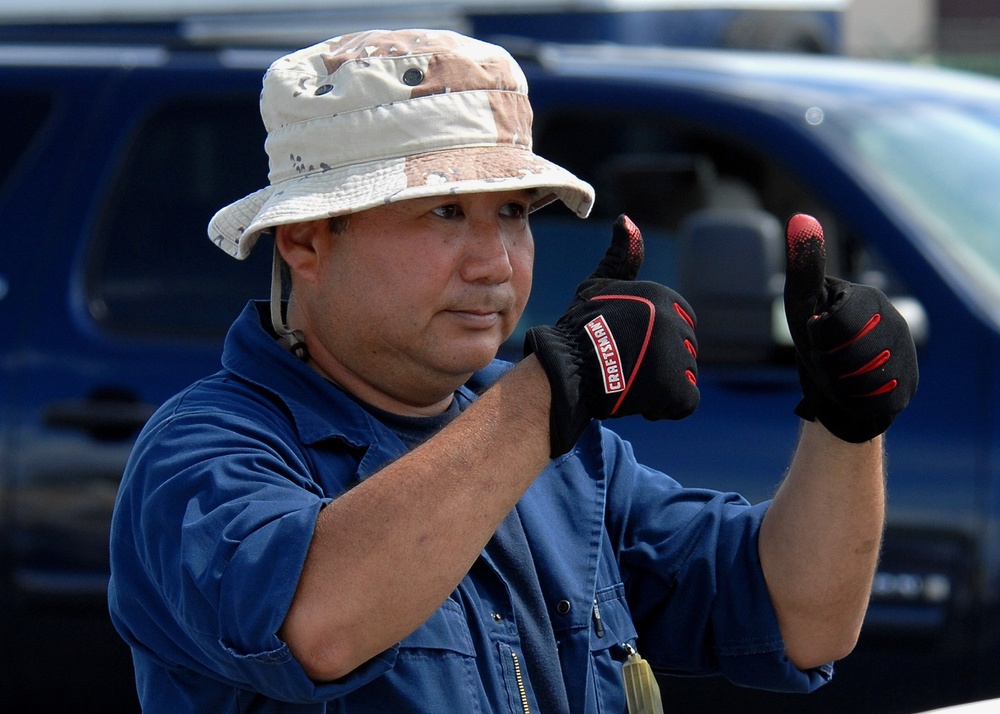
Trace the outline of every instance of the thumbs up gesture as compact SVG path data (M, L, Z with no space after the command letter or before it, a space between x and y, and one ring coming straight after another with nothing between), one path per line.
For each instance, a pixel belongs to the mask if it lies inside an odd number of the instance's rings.
M604 419L639 414L650 420L685 418L698 406L695 324L694 312L682 297L669 288L653 282L636 280L645 253L640 230L623 214L613 225L611 246L593 274L578 286L574 301L554 326L533 327L526 335L525 354L536 354L548 377L552 391L550 422L551 457L570 451L592 418Z
M883 433L909 402L917 388L918 368L914 344L906 322L883 293L875 288L825 276L825 246L822 228L814 217L796 213L787 223L787 266L784 293L785 313L796 350L800 379L804 395L795 412L808 421L818 420L834 435L847 442L861 443Z

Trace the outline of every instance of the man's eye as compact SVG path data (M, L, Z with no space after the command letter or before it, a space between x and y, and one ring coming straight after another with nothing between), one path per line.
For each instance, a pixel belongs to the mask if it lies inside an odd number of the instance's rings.
M460 207L456 204L449 204L434 208L432 212L436 215L443 218L448 219L454 218L460 215Z
M528 213L528 207L519 203L509 203L504 205L501 211L502 215L513 218L524 218Z

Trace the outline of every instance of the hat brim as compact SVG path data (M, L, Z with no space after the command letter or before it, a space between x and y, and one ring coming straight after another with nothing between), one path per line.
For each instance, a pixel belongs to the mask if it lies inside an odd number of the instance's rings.
M589 214L595 196L592 187L566 170L526 149L495 145L456 148L413 156L380 160L338 168L312 167L300 176L262 189L221 209L210 221L208 235L220 248L238 259L247 257L261 233L278 225L321 219L360 211L393 202L433 196L518 190L537 192L532 211L558 199L582 219Z

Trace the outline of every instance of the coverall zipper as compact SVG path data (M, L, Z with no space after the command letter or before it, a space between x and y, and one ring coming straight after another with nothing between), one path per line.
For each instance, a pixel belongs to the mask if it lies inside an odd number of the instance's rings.
M519 659L516 653L512 651L511 653L515 678L524 714L530 714L530 709L527 694L524 683Z
M593 615L595 631L598 638L603 638L605 633L602 616L596 598L593 600Z

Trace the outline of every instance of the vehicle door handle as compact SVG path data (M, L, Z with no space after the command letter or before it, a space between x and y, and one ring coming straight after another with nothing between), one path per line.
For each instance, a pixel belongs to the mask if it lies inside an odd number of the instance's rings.
M134 436L145 424L156 409L154 405L141 402L133 398L116 398L98 397L64 400L52 403L45 408L43 416L44 423L49 427L79 430L100 441L121 441Z

